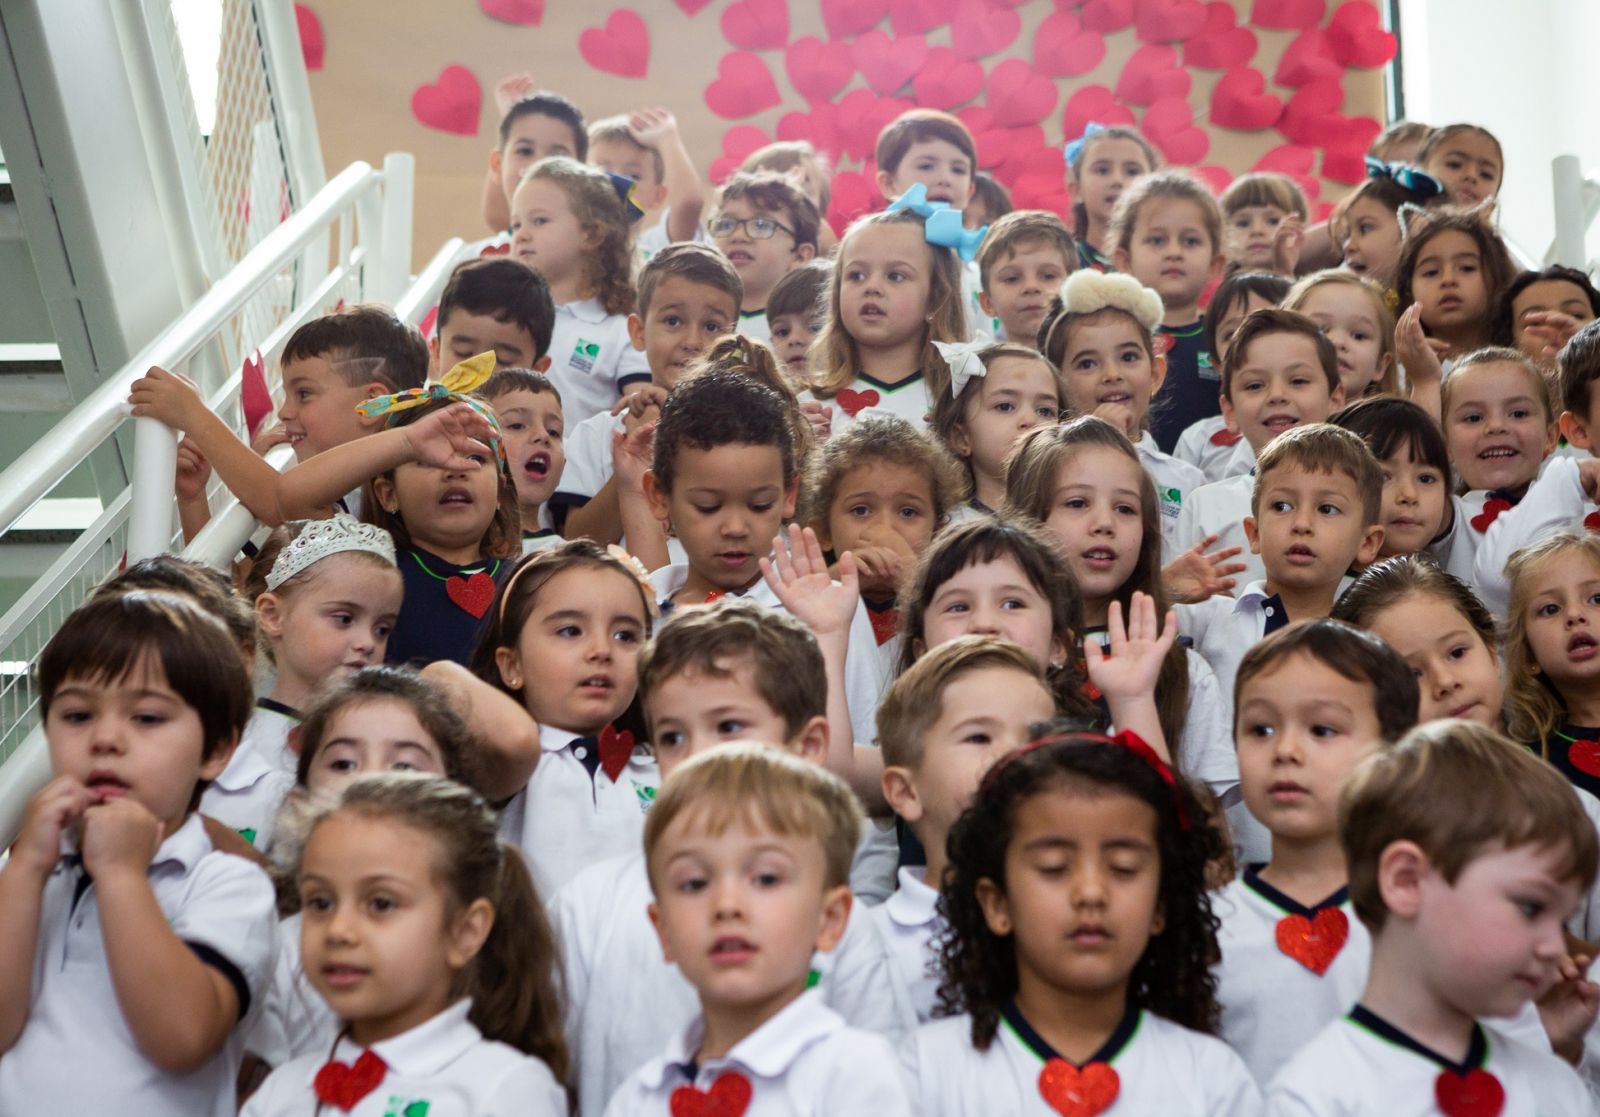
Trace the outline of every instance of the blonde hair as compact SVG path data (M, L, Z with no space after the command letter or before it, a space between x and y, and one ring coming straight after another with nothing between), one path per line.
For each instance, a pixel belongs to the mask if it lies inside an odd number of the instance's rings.
M1285 310L1304 313L1301 308L1311 293L1322 287L1338 285L1358 290L1367 296L1373 307L1380 343L1380 356L1388 358L1383 375L1363 390L1362 396L1398 396L1400 392L1398 365L1394 348L1395 318L1388 305L1384 289L1378 283L1346 270L1335 268L1306 275L1295 282L1280 305Z
M815 840L821 845L825 861L825 887L846 886L863 822L862 810L845 782L820 767L768 745L732 742L687 760L666 780L645 819L644 848L653 891L660 894L653 856L666 831L681 817L691 816L714 837L735 825L762 827L782 836Z
M969 422L968 407L981 399L983 388L987 378L973 376L965 382L959 396L948 390L935 398L929 426L934 435L954 455L954 440L957 430ZM997 361L1007 358L1037 361L1049 370L1056 390L1058 412L1065 407L1067 390L1062 373L1036 350L1018 343L1004 342L984 347L975 354L987 371L992 369ZM971 485L976 481L970 458L956 458Z
M1515 366L1526 375L1544 412L1544 421L1547 425L1558 420L1560 406L1554 381L1537 363L1518 349L1498 346L1490 346L1475 350L1463 356L1453 364L1441 385L1441 415L1448 415L1457 378L1473 367L1494 364L1507 364Z
M627 314L634 310L635 300L629 243L630 228L623 205L611 180L604 172L564 156L553 156L539 160L525 171L519 184L541 179L550 181L563 191L575 217L584 231L595 242L583 253L585 286L602 305L608 314Z
M1054 695L1037 662L1018 645L997 637L969 635L950 640L929 650L896 679L883 698L875 717L885 765L919 770L924 756L924 738L932 724L942 716L944 690L958 679L974 671L990 668L1009 668L1036 679L1042 692L1054 700Z
M841 317L840 286L848 245L852 238L869 229L885 225L913 224L922 234L926 219L910 210L874 213L858 219L848 228L836 252L827 292L827 317L811 348L812 390L819 398L829 399L853 382L861 370L858 345L845 329ZM965 340L966 323L959 262L953 250L926 243L929 259L929 289L927 319L920 362L930 398L948 394L950 382L949 367L932 342L959 342Z
M1509 584L1505 643L1507 731L1517 740L1537 744L1542 756L1548 757L1549 738L1565 714L1565 703L1559 694L1539 677L1540 666L1527 641L1527 613L1537 572L1549 561L1571 551L1580 551L1600 572L1600 536L1588 533L1560 532L1517 551L1507 564L1506 573Z

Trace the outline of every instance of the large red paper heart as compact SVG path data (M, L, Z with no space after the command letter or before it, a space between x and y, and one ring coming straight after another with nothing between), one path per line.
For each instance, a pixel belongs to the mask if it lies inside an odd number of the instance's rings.
M579 52L591 66L604 72L624 77L641 78L646 76L650 54L650 40L646 25L637 12L629 9L614 10L602 28L588 28L579 37Z
M1269 149L1254 165L1253 170L1274 172L1295 176L1310 175L1316 160L1316 151L1311 148L1297 145L1285 144Z
M453 576L447 579L445 587L447 596L453 604L477 618L481 618L487 610L494 596L496 588L494 580L487 572L479 571L467 577Z
M1138 40L1146 43L1179 42L1188 40L1199 34L1206 27L1207 13L1205 5L1198 0L1135 0L1135 23Z
M317 1071L313 1081L314 1093L318 1099L348 1111L380 1084L387 1070L386 1063L374 1052L368 1049L352 1065L330 1060Z
M880 203L875 186L863 174L853 171L842 171L836 173L832 181L828 220L837 235L842 236L851 221L863 214L876 210Z
M846 388L838 392L835 399L840 408L853 418L863 409L875 406L879 403L881 398L879 392L874 389L858 390Z
M726 1072L715 1080L709 1090L702 1091L690 1085L681 1086L674 1090L670 1098L669 1109L671 1117L740 1117L746 1112L752 1096L752 1085L745 1076L737 1072Z
M767 134L759 128L752 125L737 125L724 132L722 139L722 155L710 165L709 172L713 181L721 182L734 172L747 156L771 142Z
M1577 770L1591 776L1600 777L1600 742L1581 739L1572 742L1568 750L1568 762Z
M810 101L828 101L851 80L855 72L850 52L813 36L805 36L788 45L785 52L785 70L794 89Z
M1102 85L1081 86L1068 100L1062 117L1062 135L1071 138L1077 138L1083 135L1088 122L1096 122L1106 125L1134 123L1134 116L1128 107L1118 102L1111 90Z
M844 150L844 138L840 128L838 107L828 101L818 101L812 105L811 111L807 113L791 112L780 118L776 127L776 139L788 141L807 139L819 150L837 158Z
M1221 0L1206 4L1206 25L1200 34L1188 40L1184 45L1183 56L1187 66L1207 69L1230 69L1244 64L1254 57L1258 43L1253 31L1236 25L1234 5Z
M1191 81L1189 73L1177 66L1177 51L1169 45L1153 44L1139 47L1131 54L1122 71L1115 90L1118 99L1140 105L1148 105L1159 99L1171 97L1184 98L1189 94Z
M514 25L533 26L540 24L544 11L544 0L479 0L480 9L491 18Z
M1099 33L1085 29L1080 14L1068 11L1054 11L1041 22L1035 33L1033 47L1033 63L1036 71L1051 76L1078 76L1093 70L1104 58L1106 51L1105 38Z
M956 12L958 0L890 0L890 17L891 25L897 35L919 35L949 23Z
M947 110L974 100L983 91L985 76L982 68L977 62L959 60L949 48L935 47L930 50L926 64L913 80L913 91L918 105Z
M995 174L1008 186L1014 183L1030 159L1042 153L1045 158L1053 160L1058 176L1062 173L1062 162L1055 159L1055 152L1044 146L1044 131L1041 125L1030 125L1024 127L1008 129L995 128L983 134L988 144L988 150L998 156L993 164ZM980 166L983 158L980 154Z
M471 136L477 135L481 105L481 88L474 74L464 66L450 65L441 70L437 82L418 87L413 93L411 100L412 113L419 122L433 129L460 135Z
M1343 910L1337 907L1328 907L1317 911L1313 920L1298 914L1289 914L1278 921L1275 933L1277 945L1282 953L1298 962L1319 976L1323 975L1338 955L1348 939L1349 921Z
M705 102L719 116L728 119L750 116L774 107L780 103L781 98L769 68L759 56L749 52L734 52L723 56L718 65L718 78L705 89Z
M1301 86L1290 98L1277 125L1278 131L1291 141L1305 146L1318 147L1328 143L1333 134L1334 125L1331 119L1343 103L1344 92L1339 81L1319 80Z
M1007 48L1016 40L1021 28L1021 17L1012 9L996 6L988 0L964 0L950 25L951 47L958 57L971 60L999 53Z
M1331 134L1325 146L1321 172L1324 177L1343 183L1358 184L1366 178L1365 157L1373 139L1382 131L1382 124L1370 117L1351 118L1336 114L1326 122Z
M889 11L889 0L821 0L821 8L824 25L830 37L837 40L860 34L878 25Z
M1369 68L1385 65L1395 57L1397 46L1396 35L1382 28L1378 9L1371 3L1345 3L1337 9L1327 28L1327 38L1335 57L1346 66Z
M722 12L721 31L731 44L749 50L767 50L783 48L788 39L789 29L789 16L787 0L739 0Z
M1265 91L1265 78L1259 71L1246 66L1226 72L1213 89L1211 104L1211 120L1216 125L1237 130L1254 131L1265 129L1276 123L1283 114L1284 106L1280 99Z
M1279 85L1298 87L1317 80L1336 80L1343 76L1344 68L1333 55L1331 45L1325 31L1320 28L1312 28L1297 36L1285 50L1274 73L1274 82Z
M1052 1058L1045 1063L1038 1078L1039 1092L1048 1105L1062 1117L1092 1117L1105 1111L1114 1103L1120 1091L1120 1081L1116 1070L1103 1062L1092 1062L1080 1068L1061 1058Z
M1435 1099L1440 1111L1448 1117L1498 1117L1505 1105L1504 1089L1496 1077L1482 1068L1475 1068L1462 1075L1447 1070L1440 1073L1435 1082Z
M1326 8L1326 0L1255 0L1249 21L1259 27L1283 30L1301 30L1321 24Z
M880 98L872 90L863 88L850 91L837 102L839 128L846 152L852 158L863 161L872 157L881 125L912 106L911 102L892 98Z
M1059 86L1051 78L1034 72L1025 60L1011 59L1001 63L992 69L989 76L986 102L995 115L998 124L1014 127L1036 123L1050 114L1059 96Z
M1134 0L1090 0L1082 6L1083 26L1087 29L1104 34L1121 30L1131 25L1134 21Z
M892 37L881 30L872 30L858 37L850 47L856 69L860 72L870 88L881 96L890 96L905 87L924 66L930 48L921 37Z
M1180 166L1198 163L1209 151L1209 137L1203 130L1194 126L1192 110L1187 101L1181 98L1163 98L1154 102L1144 116L1141 125L1144 134L1154 142L1169 163Z
M318 16L309 8L301 4L294 4L294 10L305 66L308 71L322 70L324 61L324 41L323 30Z

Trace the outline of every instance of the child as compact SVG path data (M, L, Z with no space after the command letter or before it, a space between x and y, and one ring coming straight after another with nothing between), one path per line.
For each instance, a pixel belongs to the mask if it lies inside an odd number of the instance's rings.
M299 714L321 688L382 660L402 602L403 584L391 536L381 529L338 515L329 520L303 521L274 529L260 551L245 590L254 602L257 630L274 666L272 691L256 700L255 711L229 763L200 799L203 812L237 831L259 849L271 846L275 813L292 784L299 753Z
M426 1111L433 1106L473 1114L520 1112L555 1117L567 1114L564 1044L557 1025L562 1006L555 942L524 864L496 835L494 815L478 795L453 781L410 772L361 777L313 821L294 874L302 910L301 947L306 975L346 1026L332 1049L309 1053L277 1069L243 1108L244 1117L287 1117L332 1107L361 1116Z
M1086 270L1067 279L1051 308L1041 335L1043 353L1061 371L1066 390L1066 410L1077 415L1096 415L1116 427L1136 446L1140 466L1152 477L1160 503L1160 529L1168 554L1172 554L1177 522L1187 495L1207 483L1199 468L1165 453L1150 432L1152 398L1158 396L1168 371L1167 360L1155 352L1154 332L1161 327L1162 305L1160 297L1131 276Z
M1218 414L1219 377L1212 356L1200 349L1204 323L1199 303L1203 290L1222 273L1221 212L1214 198L1201 183L1179 172L1162 172L1139 179L1120 196L1107 234L1117 270L1126 272L1159 295L1165 309L1159 331L1166 340L1167 373L1151 428L1159 449L1169 454L1183 430L1196 420Z
M1250 865L1214 899L1221 959L1215 967L1222 1035L1260 1082L1267 1083L1298 1048L1356 1003L1367 968L1371 944L1363 928L1353 920L1337 817L1339 791L1346 777L1364 757L1401 737L1417 723L1418 685L1407 665L1382 640L1336 621L1321 619L1293 624L1252 647L1239 666L1234 732L1243 800L1256 824L1270 834L1270 860Z
M1398 214L1402 206L1422 207L1432 202L1443 202L1444 187L1435 179L1415 167L1368 160L1368 178L1337 204L1328 229L1343 256L1342 268L1382 285L1391 300L1396 278L1396 269L1405 237Z
M1430 383L1438 379L1423 349L1432 351L1438 359L1456 358L1491 344L1494 305L1515 274L1508 251L1483 214L1450 209L1428 211L1410 223L1396 267L1399 314L1395 346L1409 377L1415 380L1427 373Z
M1214 923L1205 887L1206 858L1221 851L1222 839L1190 790L1142 739L1126 734L1111 739L1055 727L988 771L971 805L952 827L939 907L951 925L942 945L941 1007L954 1015L919 1028L902 1053L917 1112L924 1115L1053 1112L1260 1114L1260 1093L1239 1057L1212 1035L1218 1018L1214 981L1204 960L1216 951Z
M497 370L478 391L493 407L500 427L517 494L523 554L558 545L563 539L551 524L547 504L561 482L566 463L563 436L564 423L559 395L544 374L524 368L509 368Z
M1224 252L1229 269L1241 271L1265 271L1292 277L1295 272L1309 214L1305 194L1293 180L1282 174L1259 172L1242 175L1234 180L1220 196L1219 201L1226 227Z
M1443 185L1453 205L1470 208L1497 196L1503 180L1504 160L1501 145L1495 136L1482 127L1470 124L1452 124L1439 127L1430 132L1416 155L1416 163Z
M1239 432L1252 449L1257 462L1248 471L1194 490L1180 512L1171 547L1175 550L1189 549L1214 536L1223 549L1248 543L1244 520L1251 514L1261 455L1272 440L1301 425L1325 422L1345 401L1333 344L1315 324L1301 315L1271 307L1251 314L1237 333L1224 364L1221 407L1229 430ZM1265 576L1263 560L1252 548L1239 560L1246 566L1241 581L1249 582Z
M588 540L574 540L522 559L496 592L487 627L470 663L473 674L519 700L539 729L542 756L532 777L503 811L502 834L522 851L544 895L549 895L584 866L628 850L636 841L657 785L654 761L630 731L614 724L632 704L636 687L635 660L649 634L654 608L648 588L632 565Z
M462 260L508 253L512 238L510 232L512 199L528 168L544 158L558 156L585 162L588 156L588 138L582 111L564 96L547 90L534 90L532 80L522 74L506 79L496 97L508 86L514 88L514 98L500 104L499 146L490 153L482 214L495 236L467 245L462 251Z
M1562 924L1596 876L1596 837L1571 790L1557 774L1492 731L1470 722L1446 720L1416 729L1397 745L1371 756L1355 771L1339 797L1339 832L1348 870L1351 905L1372 936L1372 963L1361 1000L1349 1014L1327 1025L1275 1078L1268 1092L1274 1114L1426 1112L1583 1113L1593 1109L1581 1080L1553 1054L1484 1027L1479 1018L1513 1014L1558 976L1567 951Z
M1335 412L1329 421L1362 437L1381 466L1383 481L1382 523L1385 533L1377 558L1416 554L1430 556L1447 570L1464 579L1471 579L1476 533L1469 526L1462 501L1451 492L1452 475L1445 441L1433 419L1415 403L1391 397L1375 397L1361 400Z
M806 626L782 612L739 599L725 599L703 609L681 611L669 619L638 660L641 707L664 779L693 757L736 741L759 742L820 766L831 748L826 656ZM575 1061L579 1111L586 1116L599 1113L624 1079L677 1034L696 1014L695 988L666 961L646 916L651 887L644 854L639 849L584 870L557 894L552 908L561 933L571 996L567 1030ZM896 1036L911 1024L909 1011L887 979L888 957L860 906L855 906L837 948L816 960L817 986L825 1003L854 1027ZM621 1017L613 1009L618 1002L636 1008Z
M658 1113L668 1106L680 1112L745 1111L824 1115L840 1114L911 1115L886 1039L851 1027L810 988L812 955L834 949L845 932L852 899L846 878L863 819L854 797L841 780L810 764L759 745L728 745L688 761L667 782L645 828L645 851L653 900L648 909L666 959L675 964L699 995L700 1013L660 1056L645 1064L621 1087L606 1108L607 1117Z
M1391 163L1416 164L1421 147L1433 130L1429 125L1417 121L1395 120L1385 127L1372 142L1368 150L1370 156Z
M707 226L714 246L727 258L742 281L742 294L736 331L762 341L769 340L766 306L773 287L786 273L809 262L816 254L820 217L810 199L787 178L771 172L735 175L721 188L716 209Z
M634 180L629 199L642 213L635 224L635 255L640 267L669 243L702 240L705 234L699 220L705 203L700 176L682 141L675 115L663 108L650 108L593 122L588 127L589 162L605 172Z
M160 592L134 591L93 600L69 615L39 656L38 692L53 777L29 802L0 879L0 1105L4 1112L233 1114L244 1024L256 1013L272 966L275 916L272 884L256 865L215 850L193 808L200 791L224 769L249 716L250 683L234 643L222 625L186 599Z
M1303 277L1293 286L1281 304L1284 309L1305 315L1318 325L1334 344L1346 400L1352 402L1374 395L1400 395L1398 370L1394 357L1394 320L1380 287L1348 271L1326 270Z
M609 408L623 394L650 379L647 361L630 344L626 322L635 305L628 246L628 225L614 185L604 173L566 158L543 159L529 168L513 196L511 257L540 273L548 284L556 311L549 351L552 361L547 373L560 395L568 423L575 424Z
M806 139L766 144L747 155L738 167L740 173L767 171L780 173L792 179L813 203L821 220L818 229L818 255L830 254L837 244L837 237L827 219L830 210L832 169L826 154L820 152Z
M999 321L998 340L1007 340L1031 348L1038 348L1040 334L1054 295L1075 265L1076 253L1072 237L1058 216L1040 211L1024 211L1007 214L990 227L976 258L981 283L980 304L984 314Z
M430 374L436 375L482 352L494 352L496 371L515 367L543 373L551 363L548 354L556 311L546 282L540 274L515 261L501 258L486 258L459 264L452 272L438 301L436 334L430 342Z
M1559 352L1579 329L1600 317L1600 293L1584 271L1552 264L1541 271L1522 271L1505 289L1496 310L1494 330L1495 343L1517 348L1547 368L1554 367Z
M1014 210L1011 198L1005 187L989 174L980 170L974 176L973 184L974 190L972 198L963 210L963 225L969 229L977 229L991 225Z
M253 605L237 592L228 576L208 565L166 553L141 560L126 567L93 590L91 597L122 593L131 590L157 590L189 598L205 612L222 622L235 642L248 675L254 676L258 636Z
M788 272L774 285L767 301L767 316L771 343L784 367L791 384L798 392L807 385L808 358L812 344L822 327L826 311L826 293L831 264L825 260L815 260Z
M1024 344L1001 343L973 349L969 345L941 347L941 352L952 353L951 391L934 402L931 424L933 432L966 468L973 494L967 505L955 511L958 522L994 512L1005 496L1005 462L1016 444L1033 428L1058 421L1065 404L1066 393L1060 372L1034 349Z
M1074 237L1077 245L1078 267L1106 271L1113 268L1111 252L1115 245L1109 234L1117 202L1136 179L1156 171L1161 165L1160 158L1151 144L1138 132L1130 127L1106 126L1090 122L1082 136L1066 144L1065 153L1073 199Z
M884 410L914 423L924 422L932 406L949 385L949 370L933 342L961 342L965 332L961 295L961 268L953 250L926 242L925 218L907 210L871 214L853 223L840 243L829 287L827 321L814 342L811 361L813 396L836 407L833 419L835 433L868 409Z
M1263 272L1237 272L1221 280L1209 303L1202 339L1205 352L1212 354L1218 367L1225 365L1228 352L1245 318L1256 310L1280 306L1292 283L1285 277ZM1248 472L1254 466L1254 451L1241 435L1229 429L1225 418L1219 414L1192 423L1184 430L1173 450L1173 456L1200 468L1210 483Z

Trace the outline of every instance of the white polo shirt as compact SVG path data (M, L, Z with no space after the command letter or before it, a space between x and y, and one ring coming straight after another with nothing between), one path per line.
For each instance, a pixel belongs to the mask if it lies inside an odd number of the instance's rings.
M557 304L551 343L548 352L552 362L546 374L560 395L564 420L569 427L610 408L619 398L626 384L651 379L646 355L633 347L627 328L627 314L609 314L596 298Z
M1241 1059L1219 1039L1189 1030L1154 1014L1135 1009L1090 1062L1107 1063L1119 1078L1116 1099L1099 1113L1103 1117L1258 1117L1263 1111L1259 1089ZM962 1015L938 1020L919 1028L901 1049L914 1110L922 1117L971 1117L978 1114L1012 1117L1055 1117L1073 1110L1053 1107L1043 1096L1040 1078L1048 1060L1060 1058L1013 1009L1001 1020L997 1034L986 1051L973 1046L970 1016Z
M733 331L747 338L769 344L771 341L771 329L766 310L762 309L753 311L740 311Z
M893 1049L883 1037L848 1027L840 1016L827 1007L816 990L803 993L732 1048L726 1056L699 1063L695 1058L704 1036L704 1020L697 1016L667 1045L666 1052L648 1061L618 1090L604 1111L606 1117L655 1117L669 1113L708 1113L761 1117L911 1117L912 1111L895 1067ZM717 1098L734 1086L733 1077L742 1078L748 1105L713 1108L681 1108L672 1098L683 1087ZM717 1085L727 1075L731 1081Z
M566 1093L544 1062L503 1043L487 1040L467 1018L472 1004L465 998L416 1027L365 1049L347 1037L339 1039L330 1059L328 1049L296 1059L274 1071L241 1110L241 1117L313 1117L343 1112L358 1117L567 1117ZM317 1074L331 1060L351 1066L369 1049L387 1066L381 1080L347 1111L331 1103L319 1104L313 1085Z
M645 227L637 227L634 243L635 276L655 254L672 243L667 229L671 206L670 200L661 207L659 218ZM709 243L704 223L698 223L691 242Z
M937 1000L940 970L936 939L945 926L936 909L939 891L924 882L922 866L899 868L897 890L880 905L868 909L868 914L882 937L890 959L890 973L896 984L897 996L914 1011L919 1025L932 1019Z
M501 815L500 838L522 850L540 894L547 904L561 886L586 866L641 849L645 813L654 801L660 774L648 743L636 741L627 764L614 780L599 766L596 740L549 726L540 726L541 758L527 786L512 799Z
M652 895L642 848L630 854L583 870L555 895L550 907L562 951L568 996L567 1038L572 1057L580 1115L598 1117L617 1088L697 1016L700 1009L697 993L675 965L667 963L647 912ZM820 999L853 1028L898 1038L914 1024L909 1009L895 996L887 951L860 902L853 904L843 937L833 952L814 957Z
M1261 556L1252 553L1243 528L1243 519L1251 514L1251 497L1254 485L1254 473L1252 472L1202 486L1186 495L1170 543L1174 554L1182 553L1213 533L1219 537L1212 549L1238 546L1242 551L1229 562L1245 564L1246 570L1234 576L1238 585L1265 579L1266 573Z
M257 849L266 850L270 847L277 811L296 782L298 752L290 745L291 734L301 722L297 712L268 698L260 699L225 770L203 791L199 812L238 832Z
M1254 452L1244 438L1229 439L1225 419L1220 415L1198 419L1185 428L1174 448L1174 456L1201 469L1208 482L1220 481L1241 472L1247 472L1254 463ZM1242 457L1244 463L1243 468L1238 467Z
M1178 518L1190 494L1208 484L1205 474L1197 467L1161 451L1152 435L1145 430L1135 444L1140 463L1151 478L1157 493L1163 539L1163 561L1170 561L1180 552L1176 547Z
M615 432L625 429L622 417L603 410L570 427L564 439L566 462L562 475L552 499L554 503L580 506L596 496L613 474L612 439Z
M1541 473L1516 506L1499 514L1478 537L1470 581L1486 605L1498 616L1503 618L1509 594L1509 583L1504 571L1507 563L1517 550L1560 531L1600 531L1600 509L1589 500L1579 473L1580 458L1558 455L1547 460ZM1485 495L1480 492L1467 494L1464 500Z
M280 921L277 949L269 987L265 996L262 1011L246 1034L245 1050L272 1068L280 1067L299 1057L316 1054L325 1058L340 1030L338 1017L306 976L302 964L301 941L302 920L300 912Z
M0 1057L0 1114L117 1115L132 1117L231 1117L235 1112L235 1087L247 1028L259 1011L272 967L277 924L273 886L266 874L252 862L214 850L199 817L193 814L159 846L147 872L151 889L174 934L238 990L241 1018L217 1053L198 1068L180 1075L161 1070L141 1051L120 1009L103 937L97 891L76 857L63 856L46 882L42 895L28 1016L16 1043Z

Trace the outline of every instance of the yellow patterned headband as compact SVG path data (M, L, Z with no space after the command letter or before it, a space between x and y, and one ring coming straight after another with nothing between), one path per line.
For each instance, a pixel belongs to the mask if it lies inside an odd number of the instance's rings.
M501 464L507 463L499 432L499 424L493 409L484 402L469 395L484 384L494 372L495 356L493 352L484 352L456 364L435 383L367 400L357 406L358 413L367 418L395 414L441 400L451 400L465 403L487 419L494 430L489 441Z

